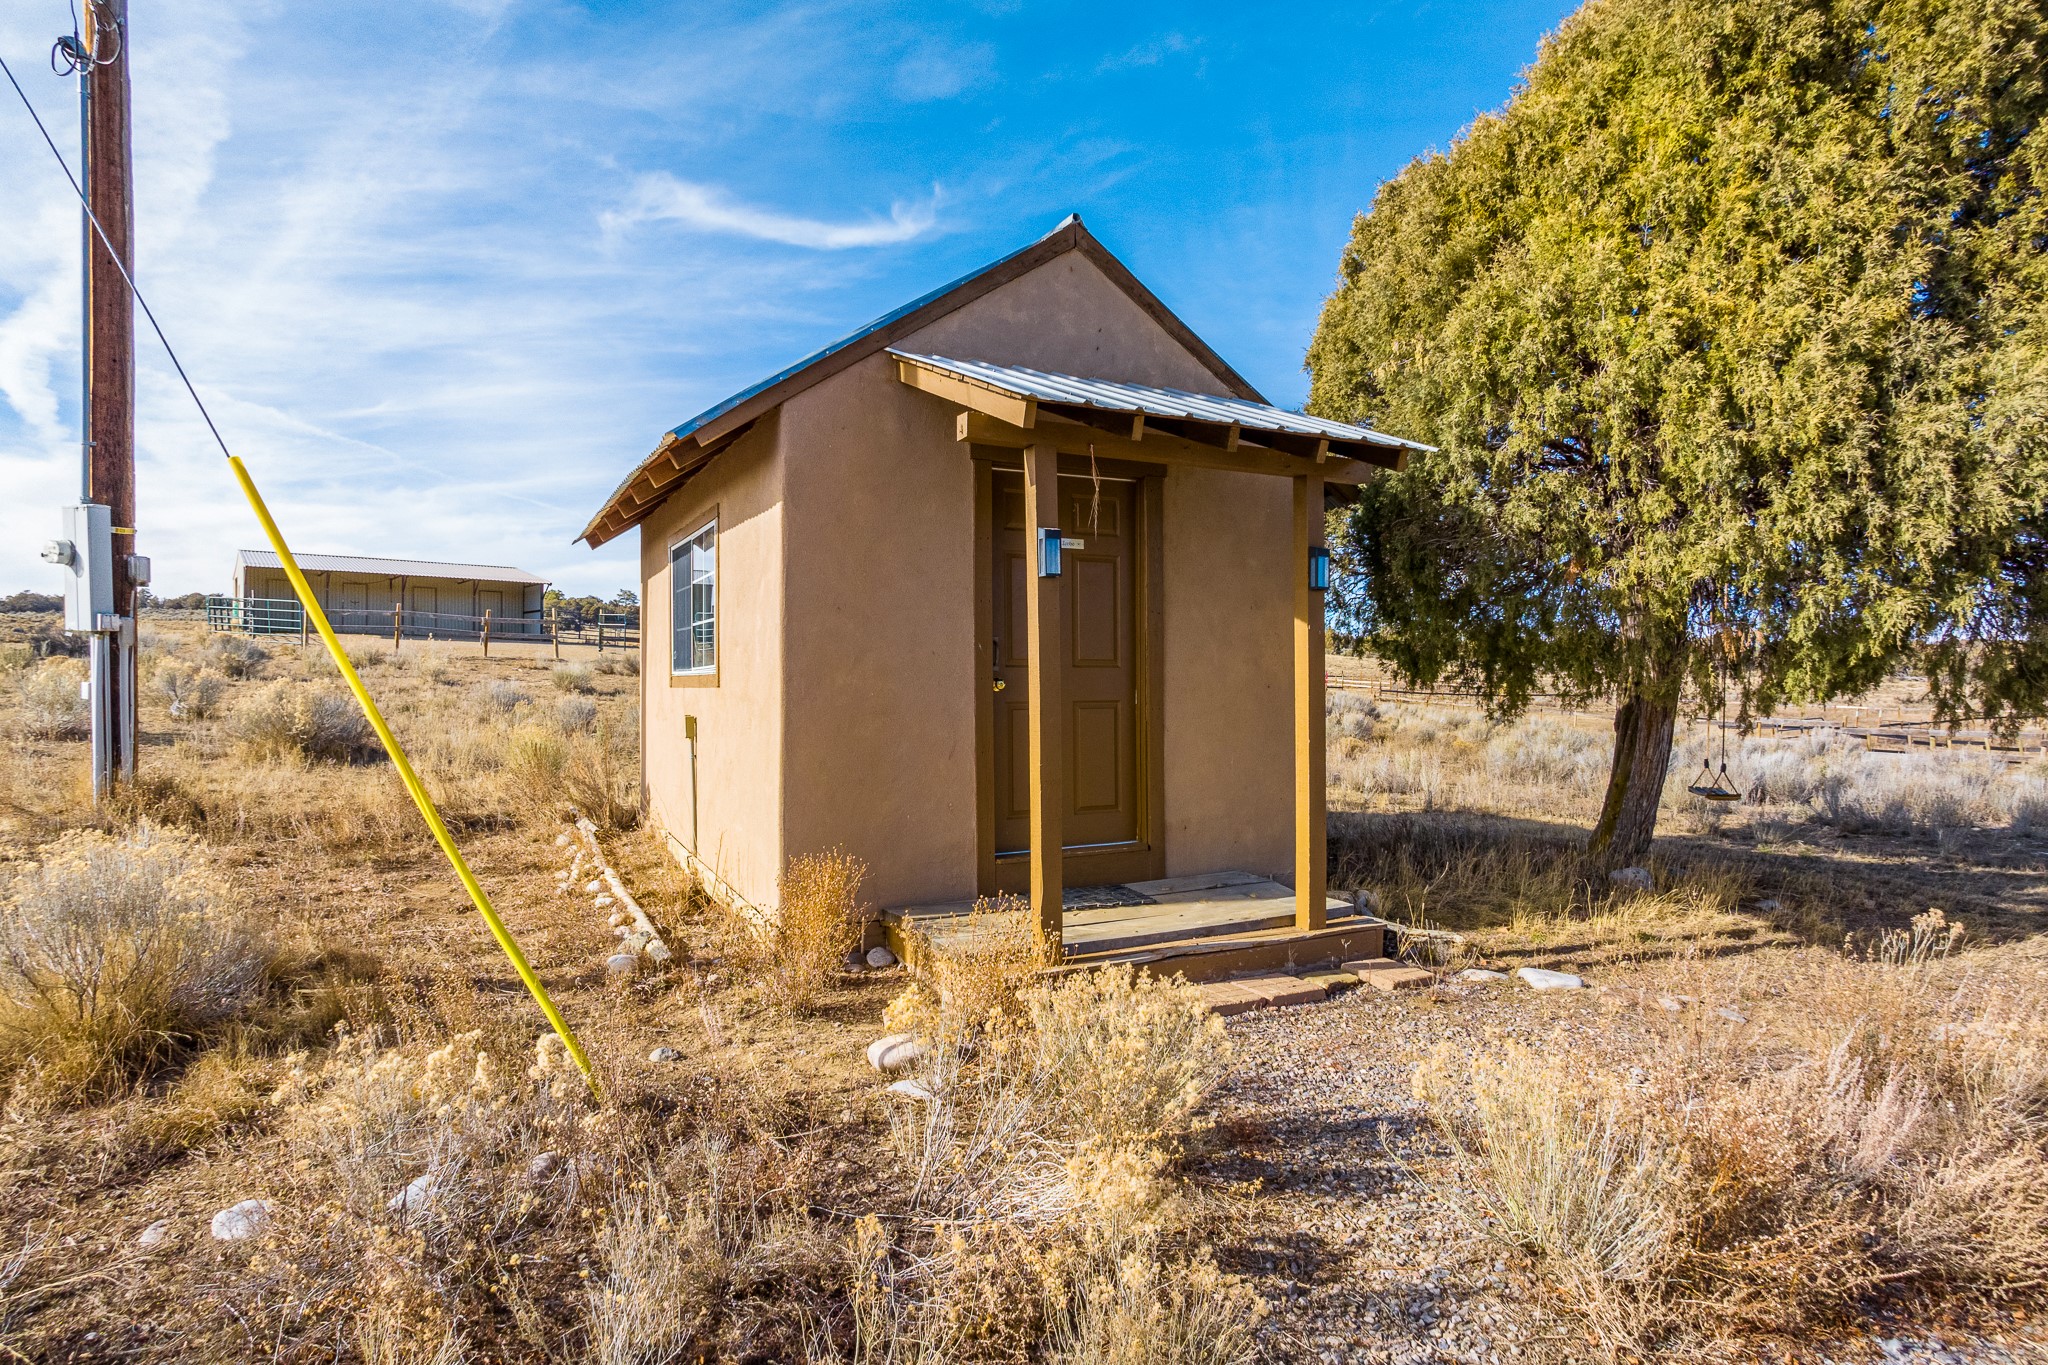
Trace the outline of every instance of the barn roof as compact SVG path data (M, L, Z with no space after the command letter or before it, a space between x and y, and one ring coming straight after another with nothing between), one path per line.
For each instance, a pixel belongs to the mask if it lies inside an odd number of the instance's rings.
M301 554L294 556L301 569L310 572L356 573L373 576L434 578L543 585L549 581L527 571L510 566L343 555ZM247 567L282 569L281 560L273 550L237 550L237 561Z
M672 492L762 416L809 387L894 344L949 313L1069 251L1079 251L1216 376L1228 393L1262 405L1263 397L1086 229L1077 215L1071 215L1043 238L989 265L910 302L755 385L729 397L671 430L610 496L578 537L594 549L639 523Z

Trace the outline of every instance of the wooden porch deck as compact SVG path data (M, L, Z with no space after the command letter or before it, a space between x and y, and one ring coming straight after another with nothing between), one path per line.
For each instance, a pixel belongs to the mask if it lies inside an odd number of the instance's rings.
M1224 872L1115 886L1067 888L1064 900L1062 929L1068 968L1134 963L1150 972L1183 974L1191 980L1211 980L1248 971L1294 968L1383 954L1384 923L1335 897L1326 898L1328 926L1319 932L1296 929L1294 891L1275 881L1246 872ZM986 921L972 918L973 902L962 901L885 909L882 922L891 948L901 956L912 933L923 936L941 951L972 951L973 936L985 930Z

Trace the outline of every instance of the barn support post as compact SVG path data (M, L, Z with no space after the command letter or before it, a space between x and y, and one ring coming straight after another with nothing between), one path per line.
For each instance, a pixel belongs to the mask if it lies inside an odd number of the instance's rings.
M1027 658L1029 685L1030 900L1039 939L1054 962L1063 955L1063 818L1066 781L1061 666L1061 586L1057 577L1048 573L1042 544L1047 531L1057 545L1059 526L1056 447L1051 444L1033 444L1024 452L1025 523L1031 537L1026 574Z
M1292 578L1293 582L1293 674L1295 769L1295 830L1294 881L1297 931L1321 931L1327 925L1327 811L1325 728L1325 593L1312 582L1312 564L1324 547L1325 529L1324 480L1318 475L1294 477Z
M481 622L481 640L483 657L488 658L491 634L491 611L487 608L483 614Z
M554 660L559 661L561 657L560 652L559 629L559 607L550 610L548 626Z
M399 650L402 636L402 600L394 602L392 617L393 648L395 653Z

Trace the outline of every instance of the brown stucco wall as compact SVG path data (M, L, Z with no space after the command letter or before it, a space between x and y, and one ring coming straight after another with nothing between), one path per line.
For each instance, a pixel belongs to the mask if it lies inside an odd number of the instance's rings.
M685 736L685 715L698 717L696 829L697 855L744 900L760 906L773 906L783 855L783 627L784 551L783 464L777 446L777 421L770 416L718 457L640 526L643 621L643 775L650 816L657 826L687 846L692 832L690 749ZM670 546L695 531L715 512L719 520L717 678L674 679L671 668Z
M1292 719L1292 479L1195 469L1177 469L1164 481L1165 603L1165 760L1168 876L1241 869L1292 882L1293 782Z

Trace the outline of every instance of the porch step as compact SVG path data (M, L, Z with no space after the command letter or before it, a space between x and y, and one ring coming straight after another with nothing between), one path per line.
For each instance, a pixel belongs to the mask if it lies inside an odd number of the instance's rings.
M1393 959L1377 957L1369 959L1348 961L1342 964L1342 970L1356 976L1361 983L1383 993L1388 993L1422 988L1431 984L1433 977L1429 971Z

